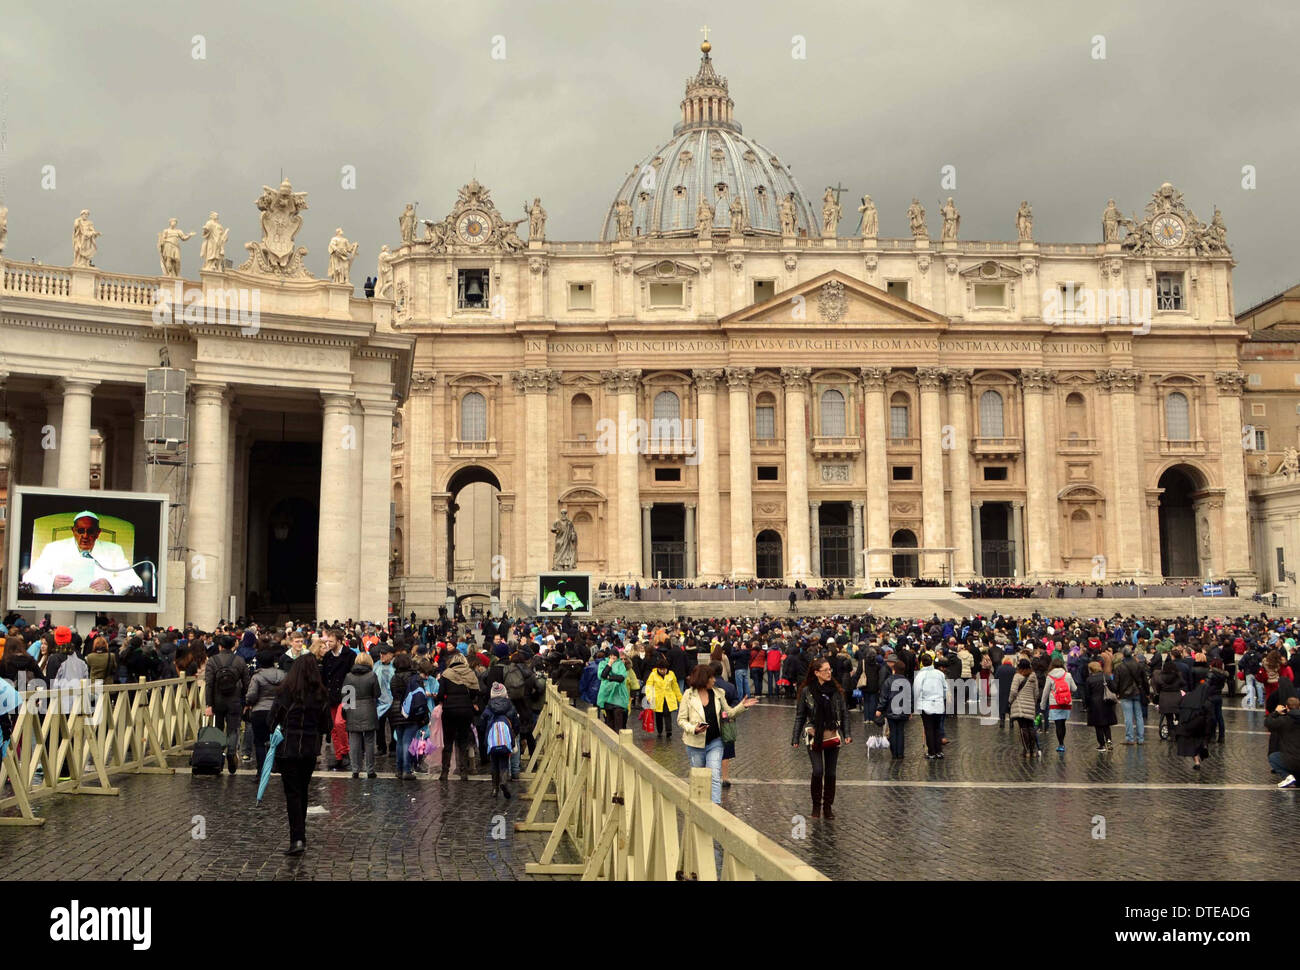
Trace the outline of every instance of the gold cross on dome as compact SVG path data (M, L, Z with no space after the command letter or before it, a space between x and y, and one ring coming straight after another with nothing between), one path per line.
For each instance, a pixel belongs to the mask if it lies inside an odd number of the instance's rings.
M700 28L700 29L704 36L705 41L708 41L708 36L710 28L706 25Z

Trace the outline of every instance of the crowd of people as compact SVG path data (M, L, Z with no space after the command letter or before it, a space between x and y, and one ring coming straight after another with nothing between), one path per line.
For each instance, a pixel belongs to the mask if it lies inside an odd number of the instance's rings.
M283 738L273 760L284 785L293 855L305 851L306 790L319 759L327 770L375 779L380 760L391 759L396 780L412 780L418 770L466 779L475 763L491 774L493 795L509 798L524 755L532 751L547 678L576 704L594 706L614 731L639 721L642 732L671 742L677 727L692 765L710 768L713 801L720 802L739 736L737 720L762 697L795 699L791 743L808 749L813 815L834 818L838 751L853 743L855 719L868 734L885 735L893 759L906 758L908 723L920 718L927 759L943 759L948 716L978 712L1016 730L1023 759L1039 761L1048 747L1065 752L1067 722L1076 709L1094 729L1098 754L1113 752L1112 728L1124 721L1124 745L1145 744L1147 716L1159 720L1159 733L1197 770L1224 736L1223 704L1232 684L1240 687L1244 707L1264 710L1269 737L1267 764L1291 788L1300 774L1300 698L1293 675L1300 621L1266 617L1154 619L1116 614L1107 620L1034 614L900 619L874 615L690 619L658 624L575 619L409 620L382 627L349 621L265 627L242 621L207 631L129 627L104 620L84 638L64 626L32 625L11 614L0 627L0 677L17 690L48 684L196 676L205 681L205 714L224 732L226 769L260 771L277 729ZM0 725L5 737L12 728L12 711Z

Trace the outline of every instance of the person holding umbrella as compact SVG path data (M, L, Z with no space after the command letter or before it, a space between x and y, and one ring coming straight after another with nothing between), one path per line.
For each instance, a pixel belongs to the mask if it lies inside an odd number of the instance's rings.
M304 654L294 662L272 707L271 726L282 734L284 740L268 759L278 758L283 786L290 832L290 846L285 855L300 856L305 852L305 826L307 807L307 790L320 752L322 738L332 730L333 724L328 692L322 681L318 661L310 654Z

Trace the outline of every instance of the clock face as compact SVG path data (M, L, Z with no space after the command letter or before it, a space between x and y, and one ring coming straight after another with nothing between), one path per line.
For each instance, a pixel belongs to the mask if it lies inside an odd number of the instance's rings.
M1181 219L1174 215L1164 214L1154 220L1152 224L1152 231L1155 241L1161 246L1167 248L1175 247L1183 243L1186 231L1185 226Z
M457 231L460 238L466 243L472 245L482 244L488 237L491 230L491 223L489 217L483 212L476 210L471 210L464 213L457 222Z

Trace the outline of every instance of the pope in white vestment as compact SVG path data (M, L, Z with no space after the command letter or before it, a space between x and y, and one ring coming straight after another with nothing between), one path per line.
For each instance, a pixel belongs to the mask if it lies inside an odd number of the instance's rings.
M53 541L44 546L36 562L23 574L21 582L32 587L35 593L69 595L87 595L122 594L144 587L144 582L131 566L121 546L98 538L100 532L98 516L90 512L82 512L74 521L74 537Z

